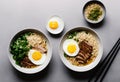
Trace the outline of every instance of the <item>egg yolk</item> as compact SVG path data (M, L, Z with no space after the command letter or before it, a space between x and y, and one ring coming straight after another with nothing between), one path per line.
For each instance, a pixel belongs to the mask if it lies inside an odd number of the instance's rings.
M49 23L49 27L52 29L57 29L58 27L58 22L56 21L52 21Z
M42 54L38 51L36 51L32 54L32 58L37 61L38 59L39 61L42 57Z
M76 45L73 44L69 44L67 48L68 52L70 53L74 53L76 50Z

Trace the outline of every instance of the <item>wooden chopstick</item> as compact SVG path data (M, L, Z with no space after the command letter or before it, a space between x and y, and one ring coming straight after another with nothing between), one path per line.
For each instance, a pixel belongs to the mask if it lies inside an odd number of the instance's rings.
M88 82L97 82L98 81L98 79L101 80L99 78L101 76L101 74L103 74L103 76L105 76L105 75L107 71L105 71L105 73L102 72L105 70L106 66L108 70L113 60L114 60L114 58L119 50L119 45L120 45L120 37L107 56L105 58L102 62L98 69L96 70L96 73L94 73L94 75L89 80ZM111 63L108 62L111 60ZM102 77L102 81L104 77ZM94 78L94 76L97 76ZM114 52L116 52L115 54ZM113 57L114 56L114 57ZM109 63L109 64L108 63ZM108 66L108 67L107 67Z

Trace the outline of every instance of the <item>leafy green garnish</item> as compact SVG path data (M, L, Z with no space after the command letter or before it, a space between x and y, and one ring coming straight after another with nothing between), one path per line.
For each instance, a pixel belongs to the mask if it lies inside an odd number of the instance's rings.
M64 53L64 57L67 57L66 53Z
M13 58L16 62L17 65L20 65L20 63L22 60L26 55L31 48L31 46L28 46L28 42L26 38L26 36L28 36L32 33L28 32L30 33L26 33L22 35L19 36L21 37L19 37L14 41L11 43L10 48L10 53L13 54Z
M100 7L97 7L91 10L89 16L88 14L88 19L92 20L97 21L102 14L102 10L101 12Z
M76 33L78 32L74 32L70 33L67 37L67 39L71 39L78 34Z
M75 38L74 40L77 42L79 42L79 40Z

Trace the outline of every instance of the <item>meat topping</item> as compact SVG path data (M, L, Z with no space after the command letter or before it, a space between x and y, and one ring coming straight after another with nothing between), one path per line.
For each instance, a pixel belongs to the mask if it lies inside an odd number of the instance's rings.
M93 47L86 42L88 41L82 41L79 45L80 49L79 53L76 57L76 59L79 63L83 64L87 63L87 60L90 59L93 49Z

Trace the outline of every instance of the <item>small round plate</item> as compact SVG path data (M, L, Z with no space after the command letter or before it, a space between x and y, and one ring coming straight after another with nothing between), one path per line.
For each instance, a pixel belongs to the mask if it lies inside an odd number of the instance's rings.
M50 17L47 23L47 26L46 27L48 32L55 35L56 34L60 34L64 29L64 25L65 27L64 22L59 16L53 15L55 16ZM58 23L58 27L55 29L50 28L49 24L50 22L51 21L56 21Z

